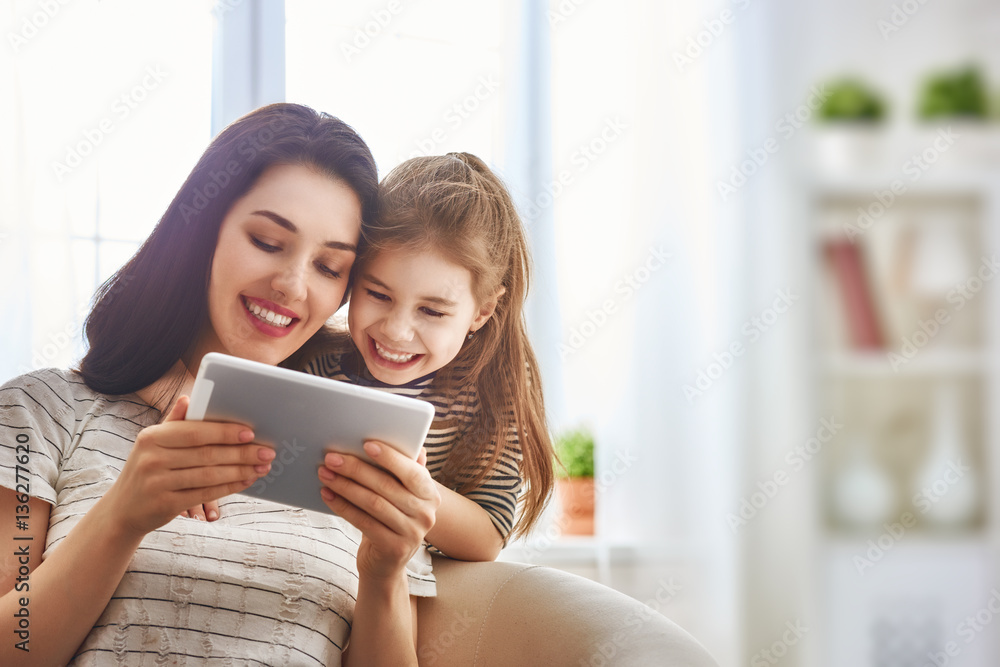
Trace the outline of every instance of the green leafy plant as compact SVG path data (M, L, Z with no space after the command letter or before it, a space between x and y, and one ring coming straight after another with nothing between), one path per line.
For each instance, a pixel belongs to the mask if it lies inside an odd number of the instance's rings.
M819 119L826 122L835 121L856 121L875 122L880 121L885 117L886 106L881 96L866 84L858 79L852 78L843 78L827 85L828 94L821 104L817 114Z
M986 118L988 106L986 88L979 68L973 64L956 70L927 75L919 96L918 111L919 117L925 120L942 117L964 116L972 118Z
M585 478L594 476L594 439L590 430L583 426L563 432L554 439L554 446L557 459L556 469L558 478Z

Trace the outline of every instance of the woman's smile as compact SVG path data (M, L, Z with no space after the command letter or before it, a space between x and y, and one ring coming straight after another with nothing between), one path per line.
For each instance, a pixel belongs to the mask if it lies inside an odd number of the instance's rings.
M275 337L281 337L289 334L300 319L297 314L270 301L245 296L240 297L245 310L251 322L264 334Z

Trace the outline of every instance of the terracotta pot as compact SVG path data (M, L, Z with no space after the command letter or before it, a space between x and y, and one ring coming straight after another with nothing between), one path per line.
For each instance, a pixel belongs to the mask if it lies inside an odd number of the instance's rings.
M574 535L594 535L594 517L595 491L593 478L565 478L557 480L557 490L562 510L562 515L559 522L563 534Z

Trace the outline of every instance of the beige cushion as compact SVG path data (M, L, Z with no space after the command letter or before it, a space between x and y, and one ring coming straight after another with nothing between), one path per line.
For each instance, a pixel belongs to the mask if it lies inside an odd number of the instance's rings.
M438 583L438 597L420 599L418 608L419 658L421 665L456 665L486 667L543 665L547 666L664 665L691 667L719 667L704 648L688 633L657 612L630 597L601 584L552 568L507 562L469 563L434 557L434 570Z

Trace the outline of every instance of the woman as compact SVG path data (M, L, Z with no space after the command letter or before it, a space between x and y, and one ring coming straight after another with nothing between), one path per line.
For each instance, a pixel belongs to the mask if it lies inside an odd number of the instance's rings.
M217 351L272 364L282 362L312 337L343 302L363 223L373 218L377 191L375 162L363 141L341 121L297 105L277 104L257 110L229 126L209 146L150 237L131 260L101 288L86 327L90 348L78 371L43 370L16 378L0 390L0 540L10 556L0 572L0 615L15 625L0 647L1 664L154 664L227 658L239 664L338 664L349 635L352 647L343 654L345 664L415 664L415 605L409 594L434 594L429 567L407 566L432 524L440 498L424 466L383 447L376 458L392 475L366 465L322 483L333 491L323 496L339 516L311 513L238 496L226 497L218 521L208 523L177 515L189 508L241 491L268 473L273 451L252 443L253 433L243 425L183 421L193 376L204 353Z

